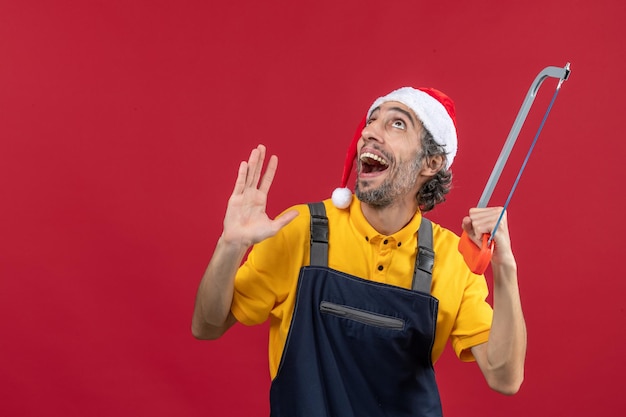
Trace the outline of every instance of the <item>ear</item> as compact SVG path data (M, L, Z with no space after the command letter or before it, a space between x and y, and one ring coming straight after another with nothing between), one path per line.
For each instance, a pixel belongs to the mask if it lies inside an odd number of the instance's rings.
M424 161L421 174L428 177L432 177L444 167L446 162L444 155L439 154L433 156L427 157Z

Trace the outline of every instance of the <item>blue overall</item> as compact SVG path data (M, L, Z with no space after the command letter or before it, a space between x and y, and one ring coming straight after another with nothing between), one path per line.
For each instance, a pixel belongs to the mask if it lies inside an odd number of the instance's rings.
M311 265L302 268L299 277L295 309L277 375L272 383L270 393L271 417L317 417L442 416L442 411L431 358L437 316L438 300L430 295L431 273L434 257L432 250L432 225L424 218L418 233L418 252L412 290L366 280L327 268L328 226L323 204L311 204Z

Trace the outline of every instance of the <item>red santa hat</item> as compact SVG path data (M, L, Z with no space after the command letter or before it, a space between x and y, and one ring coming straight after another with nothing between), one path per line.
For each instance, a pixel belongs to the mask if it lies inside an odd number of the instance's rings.
M445 168L449 169L457 152L457 142L455 109L453 101L442 92L432 88L421 88L403 87L375 100L357 129L346 155L341 183L341 187L334 190L332 197L333 204L339 208L347 208L350 204L352 197L352 191L346 186L352 170L354 161L357 155L357 144L366 121L374 110L384 103L391 101L402 103L411 109L434 138L435 142L442 146L446 152L447 164Z

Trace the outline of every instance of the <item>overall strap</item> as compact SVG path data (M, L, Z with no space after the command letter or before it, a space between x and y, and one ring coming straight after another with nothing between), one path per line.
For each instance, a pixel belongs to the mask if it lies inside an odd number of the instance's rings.
M414 271L412 288L414 291L418 291L430 294L431 290L432 274L435 254L433 250L433 244L432 223L427 219L423 217L418 232L418 252L416 258Z
M418 232L418 252L416 257L413 278L412 290L430 294L432 278L432 271L435 254L433 248L432 223L427 219L423 217ZM328 266L328 219L326 216L325 205L321 202L317 202L308 204L311 215L310 234L311 234L310 265L315 266Z
M310 265L315 266L328 266L328 220L323 202L317 202L308 204L311 215L311 238L310 261Z

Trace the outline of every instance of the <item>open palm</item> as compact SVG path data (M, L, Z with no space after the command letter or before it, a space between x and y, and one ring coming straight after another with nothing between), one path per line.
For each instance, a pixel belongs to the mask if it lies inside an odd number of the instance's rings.
M238 175L233 192L229 200L224 222L224 231L222 237L225 241L250 246L274 235L283 227L297 216L297 212L291 211L276 219L270 219L266 212L267 197L278 166L278 159L274 154L270 157L265 173L261 175L265 158L266 148L260 144L257 148L253 149L247 162L243 161L239 166Z

